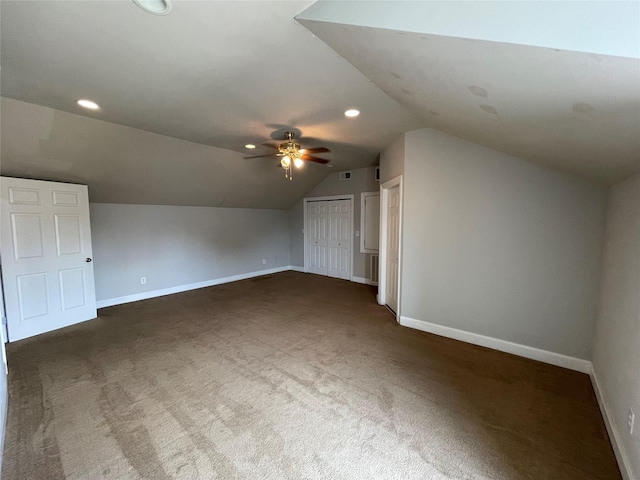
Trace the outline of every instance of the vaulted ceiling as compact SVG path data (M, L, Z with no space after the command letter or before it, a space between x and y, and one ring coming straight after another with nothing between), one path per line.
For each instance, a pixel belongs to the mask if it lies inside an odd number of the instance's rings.
M636 2L616 2L600 25L599 35L590 27L598 13L593 6L576 8L577 2L558 2L581 14L569 20L541 21L539 2L516 2L520 7L507 7L504 2L269 2L190 2L175 0L170 16L147 14L131 1L1 1L2 174L89 184L92 201L271 208L287 208L332 171L320 165L307 165L288 183L274 158L245 160L247 142L260 146L250 154L267 153L259 144L280 140L285 130L292 129L302 138L302 147L328 146L333 172L375 164L379 151L403 132L428 126L525 159L610 185L640 170L640 56L630 40L640 29L640 20L632 19ZM93 98L103 108L93 113L74 104L77 98ZM355 119L344 118L343 111L354 106L363 113ZM523 28L527 23L546 25L536 38L537 27ZM573 23L581 28L566 31Z

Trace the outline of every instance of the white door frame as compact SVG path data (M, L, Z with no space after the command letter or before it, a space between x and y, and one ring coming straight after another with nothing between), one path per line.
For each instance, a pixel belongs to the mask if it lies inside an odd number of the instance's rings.
M303 220L304 264L304 272L309 273L309 258L307 241L308 224L307 226L308 212L308 202L331 200L350 200L351 204L350 210L351 236L351 240L349 244L350 259L349 272L349 277L352 282L353 280L353 267L354 257L353 253L354 231L354 194L350 194L346 195L325 196L317 197L308 197L303 199Z
M398 267L398 287L397 298L398 302L396 315L396 319L399 323L401 307L402 277L402 249L403 215L403 176L401 175L380 184L380 191L381 198L380 213L379 267L378 294L378 302L381 306L386 304L386 267L387 245L387 217L389 190L397 186L399 189L400 213L399 224L399 237L398 246L399 250Z

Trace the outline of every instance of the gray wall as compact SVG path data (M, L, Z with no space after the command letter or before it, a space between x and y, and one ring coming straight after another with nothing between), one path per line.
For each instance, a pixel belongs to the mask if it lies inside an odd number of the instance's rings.
M405 145L405 134L404 134L389 145L381 152L380 161L380 182L383 183L404 173Z
M603 275L599 313L594 344L593 368L601 393L610 413L610 417L636 478L640 478L640 173L611 188L609 202L603 264ZM630 436L626 421L629 407L636 413L634 437Z
M280 210L142 205L90 204L97 301L211 280L219 278L289 265L289 239L288 210ZM146 286L139 283L142 276L147 276ZM262 265L263 257L268 263Z
M404 211L401 315L412 318L583 359L590 359L596 317L606 205L606 188L429 129L406 133L404 175Z
M360 222L361 198L360 193L365 192L379 191L379 182L375 180L375 166L352 170L351 180L339 181L339 171L331 174L305 196L304 198L340 195L354 194L353 259L353 276L370 279L370 273L369 254L360 253L360 237L355 236L355 231L361 231ZM303 208L303 203L301 199L290 210L290 223L291 257L292 265L304 267L304 261Z
M304 268L304 232L303 234L304 224L303 201L301 198L289 211L290 239L290 253L291 265L301 268Z

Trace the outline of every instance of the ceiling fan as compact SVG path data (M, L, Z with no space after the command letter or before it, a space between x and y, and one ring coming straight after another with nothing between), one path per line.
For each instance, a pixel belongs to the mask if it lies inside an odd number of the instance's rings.
M294 132L288 131L284 133L284 142L278 145L262 144L277 151L270 154L245 157L243 158L248 159L276 156L281 157L280 165L285 171L285 177L292 181L292 176L293 166L299 168L307 161L323 164L329 163L329 160L324 159L317 157L311 154L331 152L328 148L322 147L311 148L305 149L301 149L299 144L294 141Z

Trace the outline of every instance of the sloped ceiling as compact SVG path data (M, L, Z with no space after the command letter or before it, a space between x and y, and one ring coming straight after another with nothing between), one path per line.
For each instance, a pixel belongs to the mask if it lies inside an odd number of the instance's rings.
M330 172L374 165L379 151L403 132L428 126L525 159L610 185L640 170L640 79L637 2L325 2L293 1L191 2L175 0L172 14L165 16L147 14L130 1L1 1L2 174L89 184L92 201L269 208L288 208ZM302 147L327 146L334 170L309 164L288 183L272 159L244 160L244 144L279 140L288 128L302 137ZM98 113L80 109L74 100L85 97L96 101L103 107ZM343 111L354 106L363 112L357 119L345 119Z
M0 105L2 112L2 175L84 184L88 185L90 202L115 203L287 209L328 174L331 170L310 165L295 173L293 181L285 180L282 168L276 168L277 161L266 159L244 160L242 154L233 151L187 141L19 101L3 98Z
M381 148L405 131L418 128L423 124L294 19L295 15L312 3L308 1L174 2L172 14L163 17L146 13L131 1L1 1L1 96L82 116L77 118L47 111L36 114L43 117L55 116L55 124L65 124L65 129L51 128L37 156L13 156L22 148L3 130L2 173L53 180L87 181L96 201L205 205L217 205L222 196L226 206L290 206L311 187L322 181L329 172L373 165ZM280 140L289 128L302 138L302 147L326 146L332 150L327 156L335 169L310 165L297 172L293 182L287 182L275 159L242 160L241 155L268 153L260 144ZM159 152L141 139L146 137L116 128L84 121L92 118L217 148L207 150L208 163L193 153L206 151L185 143L173 150L174 159L148 164ZM114 145L98 151L93 143L101 128L107 129ZM91 98L103 107L99 112L84 111L74 103L77 98ZM70 159L66 174L52 171L52 157ZM363 112L357 119L345 119L344 110L355 107ZM127 151L134 151L146 162L123 162ZM191 176L210 187L196 190L190 182L180 180ZM3 103L3 127L10 128L13 117L5 114ZM234 194L211 193L222 184ZM143 189L125 178L146 179ZM247 142L260 146L251 152L243 148ZM253 181L253 176L265 170L272 172ZM94 157L77 158L77 151ZM181 172L187 164L193 172ZM73 128L84 134L73 135ZM13 105L11 116L19 108ZM56 144L57 152L48 150Z
M342 2L318 2L299 16L298 20L356 67L385 92L430 127L511 155L610 185L640 171L640 3L625 2L559 2L551 4L538 2L416 2L349 2L349 8ZM411 31L389 29L403 25Z

